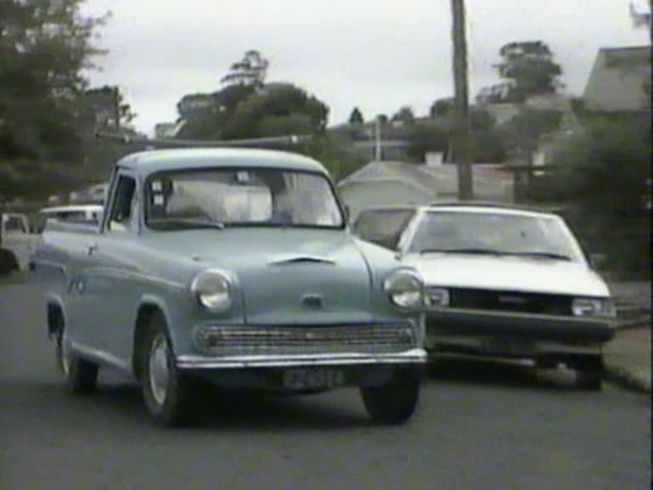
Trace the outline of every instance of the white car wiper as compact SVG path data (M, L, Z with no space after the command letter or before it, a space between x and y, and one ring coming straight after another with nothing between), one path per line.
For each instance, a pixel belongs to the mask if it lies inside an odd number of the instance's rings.
M530 256L548 258L557 260L570 261L573 259L568 256L561 254L550 252L533 251L531 252L514 252L506 253L507 255L526 256Z
M431 253L459 254L468 254L491 255L501 255L505 253L500 251L490 249L476 248L457 248L455 249L425 249L420 251L420 254Z

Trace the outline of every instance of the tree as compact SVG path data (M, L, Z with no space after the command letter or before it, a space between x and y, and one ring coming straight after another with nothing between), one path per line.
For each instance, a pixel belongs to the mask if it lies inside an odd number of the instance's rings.
M558 112L544 111L524 108L501 129L502 139L507 149L515 158L531 162L532 155L538 148L541 137L547 134L554 132L559 126L562 118L562 114Z
M290 83L264 83L266 73L269 63L256 50L249 50L241 61L232 65L230 73L222 79L227 86L211 94L191 94L184 96L177 105L180 120L184 120L184 125L178 136L185 139L217 140L240 139L297 134L310 134L325 130L329 109L325 104L313 96L308 95L304 90Z
M263 86L266 77L269 64L268 60L262 56L260 52L256 50L248 50L241 60L231 65L229 73L222 78L221 82L226 85L239 85L259 87Z
M388 116L385 114L378 114L375 119L379 121L380 125L384 126L388 124L389 120Z
M358 107L354 107L354 108L351 113L348 121L350 125L360 125L364 124L364 119L362 113Z
M498 69L500 77L509 83L509 89L506 97L507 101L520 102L532 95L540 94L555 93L561 85L559 78L562 73L562 69L554 60L553 54L549 47L541 41L529 41L525 42L514 42L504 45L500 51L501 62L494 66Z
M90 89L85 91L80 98L80 104L85 105L85 110L87 110L93 118L93 124L98 129L118 129L130 123L136 116L131 107L125 100L124 96L117 86L110 86L106 85L102 87Z
M232 116L226 119L223 130L223 138L230 139L275 136L282 135L282 130L288 134L307 134L321 131L325 129L329 110L325 104L316 98L308 95L305 91L289 83L267 85L261 91L253 93L238 104Z
M454 99L450 97L448 98L442 98L437 100L431 105L429 113L431 119L435 119L439 117L451 117L453 113L454 103Z
M325 131L316 134L301 145L295 150L321 162L327 169L335 180L340 180L357 170L368 163L367 156L354 147L350 140Z
M499 163L505 161L506 151L500 132L495 126L495 122L491 115L481 107L470 107L470 124L471 156L472 162L489 163ZM442 98L435 101L430 107L430 116L436 128L448 138L450 138L453 130L453 120L454 102L452 98ZM447 151L437 147L441 147L441 136L433 136L434 143L432 149L428 144L424 147L429 151ZM422 139L415 156L424 153L420 146L425 144Z
M83 69L92 67L91 58L101 53L91 42L96 29L105 19L85 17L80 13L81 0L46 1L42 0L3 0L0 5L0 158L6 171L0 180L0 194L15 195L26 190L25 183L30 182L28 189L34 192L48 192L62 180L53 178L54 174L60 175L59 163L66 162L67 168L83 159L83 143L80 134L80 97L83 97L86 82L82 75Z
M652 39L653 38L652 23L651 24L653 6L653 2L649 2L649 11L647 12L645 11L641 12L636 9L632 2L629 5L629 11L634 28L647 28L651 34Z
M650 191L651 121L650 114L635 116L597 116L585 122L585 131L572 139L558 154L556 159L562 169L552 187L560 190L564 200L571 205L571 219L594 250L607 253L612 266L619 270L635 273L650 275L651 268L650 257L650 210L646 209L646 197Z
M408 106L402 106L398 111L398 112L393 115L391 119L392 122L399 122L405 124L414 124L415 118L412 108Z
M255 91L251 86L229 86L222 90L213 94L196 94L184 97L177 107L186 124L179 136L183 138L196 139L239 139L296 134L311 134L325 130L329 109L325 104L313 96L308 95L305 91L289 83L267 84Z
M431 123L432 124L421 124L412 126L409 134L410 144L407 150L408 156L420 162L425 162L426 153L431 152L439 152L446 153L448 150L448 141L449 137L447 132L443 131L441 127Z

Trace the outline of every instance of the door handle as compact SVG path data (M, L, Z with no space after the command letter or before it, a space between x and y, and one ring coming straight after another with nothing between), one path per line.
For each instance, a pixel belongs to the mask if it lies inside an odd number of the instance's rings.
M94 254L94 253L98 251L98 245L95 243L88 245L88 255L90 256Z

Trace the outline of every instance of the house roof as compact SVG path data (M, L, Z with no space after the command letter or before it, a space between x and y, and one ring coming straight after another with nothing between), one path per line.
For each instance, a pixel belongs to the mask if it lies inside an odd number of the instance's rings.
M645 109L649 106L650 102L645 90L646 84L650 87L651 79L651 46L636 46L635 47L603 48L599 50L584 93L584 97L587 109L597 111L611 112L640 111Z
M363 167L338 183L338 187L342 188L353 184L394 180L409 182L416 188L431 189L435 198L442 196L455 196L458 191L458 185L457 166L449 164L434 166L402 162L380 161L375 161ZM512 184L512 174L496 165L486 164L476 164L472 165L475 193L479 196L497 197L506 196L506 186Z

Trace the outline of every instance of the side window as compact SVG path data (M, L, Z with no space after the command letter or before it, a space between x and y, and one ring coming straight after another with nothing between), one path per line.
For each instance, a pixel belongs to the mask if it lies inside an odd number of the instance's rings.
M5 231L17 232L22 233L27 233L27 230L25 228L23 220L19 217L15 216L10 216L6 219L5 226Z
M117 231L135 230L137 222L137 213L136 184L133 178L126 176L120 176L116 188L108 223L108 230Z

